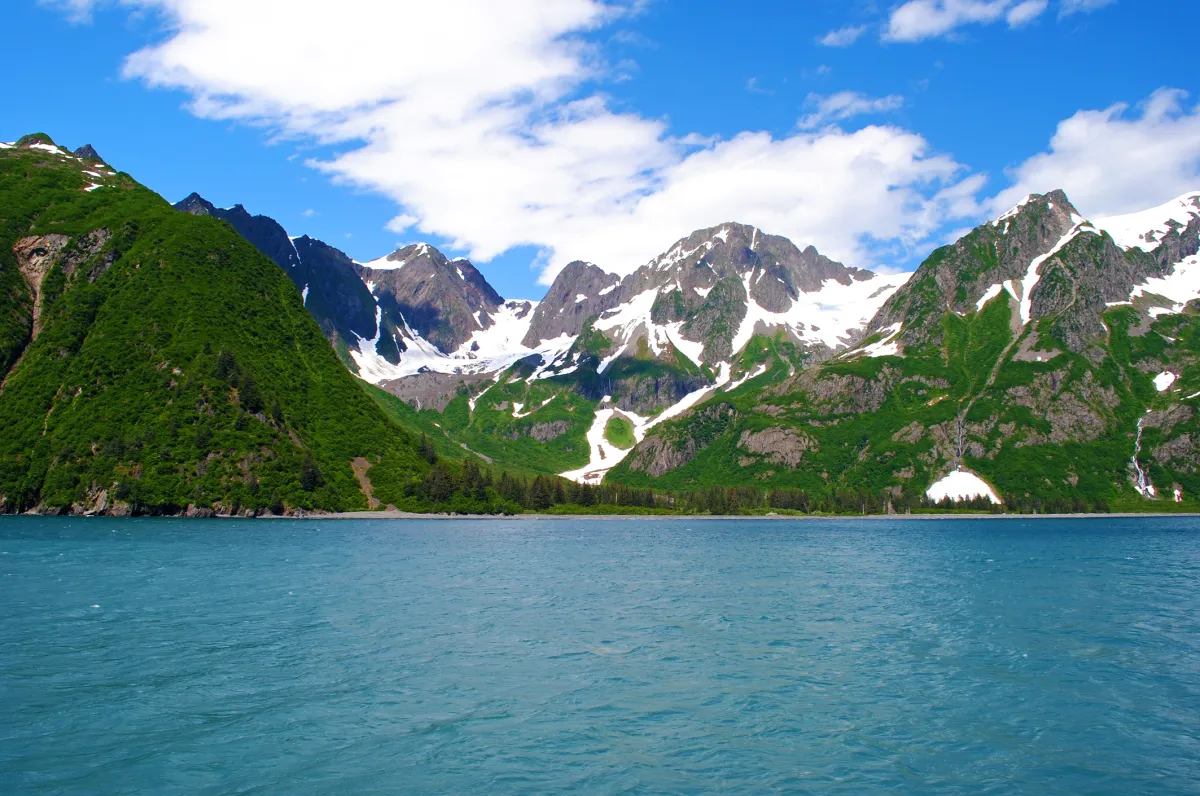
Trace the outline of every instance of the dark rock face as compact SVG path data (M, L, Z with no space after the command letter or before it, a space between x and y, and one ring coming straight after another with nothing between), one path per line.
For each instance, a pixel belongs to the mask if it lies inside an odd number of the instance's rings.
M373 339L377 331L375 302L366 286L358 276L354 262L344 253L318 240L303 236L293 242L301 264L289 272L293 282L303 291L307 288L306 306L330 338L335 333L353 347L355 340L352 334L367 340Z
M252 215L240 204L228 209L217 208L198 194L194 193L173 206L178 210L196 215L209 215L226 221L241 235L288 273L300 264L300 258L286 232L275 220L263 215Z
M557 438L566 433L569 429L569 425L565 420L553 421L533 424L529 430L529 435L537 441L545 443Z
M103 159L94 148L91 144L87 144L75 150L73 154L75 157L86 160L90 160L104 163Z
M575 261L566 266L557 276L543 299L534 311L529 331L523 341L526 346L534 347L541 341L552 339L564 335L576 335L581 332L586 321L615 306L618 295L617 288L622 280L617 276L589 263Z
M755 432L745 430L739 438L738 447L756 456L742 456L741 463L744 467L754 463L758 456L769 462L785 466L790 470L795 470L800 464L805 453L818 447L817 442L809 436L793 429L783 428L770 428Z
M357 265L359 277L371 286L382 311L382 324L399 346L412 339L409 329L445 352L456 351L478 330L489 328L493 322L491 317L504 301L472 264L465 260L450 261L438 250L426 244L415 244L402 248L385 258L397 266L390 268ZM394 352L381 350L380 355L390 358Z
M352 348L357 346L356 336L371 340L376 335L375 301L359 277L353 261L341 251L306 236L291 240L282 226L269 217L249 214L241 204L228 209L217 208L198 194L194 193L174 206L178 210L196 215L209 215L225 221L259 250L282 268L299 290L308 292L304 303L331 341L342 340Z
M631 455L629 467L632 472L644 472L654 477L658 477L690 462L702 451L714 442L738 417L738 411L728 404L710 404L694 411L693 416L700 422L718 429L715 433L699 434L684 433L677 437L655 435L647 438L635 448Z

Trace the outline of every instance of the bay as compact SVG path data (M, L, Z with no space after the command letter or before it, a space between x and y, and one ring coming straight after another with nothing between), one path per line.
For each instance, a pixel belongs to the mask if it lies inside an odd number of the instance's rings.
M1200 788L1200 524L1194 518L814 521L634 520L220 521L19 518L0 518L0 792L28 794L619 793L1196 793Z

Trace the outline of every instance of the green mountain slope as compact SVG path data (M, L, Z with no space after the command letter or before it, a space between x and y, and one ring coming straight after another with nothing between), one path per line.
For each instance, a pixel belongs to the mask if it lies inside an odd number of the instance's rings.
M340 363L285 274L222 221L181 213L127 176L52 149L48 138L26 138L15 148L0 149L0 471L0 510L181 512L189 506L222 511L305 508L334 510L367 508L368 500L351 464L357 458L377 501L419 509L414 490L430 467L417 453L413 436L388 419Z
M813 500L839 491L860 489L890 495L896 507L920 505L929 486L956 468L974 472L995 488L1010 510L1159 509L1194 504L1200 493L1200 424L1196 413L1200 382L1200 321L1193 306L1164 312L1171 303L1147 293L1128 301L1135 284L1171 271L1171 264L1196 253L1198 222L1176 229L1152 252L1117 247L1110 236L1080 219L1062 193L1036 198L1003 225L985 225L954 245L934 252L872 322L870 336L852 351L790 376L714 397L690 413L655 430L608 478L626 485L689 490L719 485L798 490ZM1156 488L1153 496L1137 490L1139 468ZM1169 386L1153 381L1162 373L1176 378Z

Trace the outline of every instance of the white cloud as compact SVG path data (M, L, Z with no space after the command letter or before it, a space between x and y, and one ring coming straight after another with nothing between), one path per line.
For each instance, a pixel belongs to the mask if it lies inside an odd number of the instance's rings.
M884 113L896 110L903 106L904 100L901 95L891 95L879 98L872 98L856 92L845 91L826 96L809 94L806 100L806 107L813 108L812 112L800 119L798 123L798 128L808 130L815 129L829 123L843 120L859 115Z
M847 26L830 32L816 40L821 44L825 46L836 47L848 47L855 43L866 31L868 27L864 26Z
M310 208L305 210L300 214L304 217L311 218L316 216L320 214L313 209Z
M1185 105L1186 91L1163 88L1155 92L1132 113L1128 104L1116 104L1104 110L1082 110L1059 124L1047 151L1033 156L1009 171L1013 185L989 202L991 212L1002 212L1030 193L1043 193L1062 187L1082 214L1095 217L1135 211L1155 206L1174 197L1200 188L1200 107Z
M68 18L75 22L86 22L90 21L93 7L98 4L98 0L38 0L39 5L60 9L67 14Z
M1048 0L1024 0L1008 10L1006 20L1010 27L1019 27L1031 22L1045 12L1048 6Z
M163 41L129 56L123 72L152 86L184 90L192 95L191 110L200 116L268 126L280 134L337 146L341 153L311 164L334 179L382 193L399 205L391 229L444 238L482 262L519 245L541 248L546 280L571 259L587 259L617 271L630 271L694 229L733 220L751 223L854 264L870 265L880 251L916 245L971 208L979 184L948 156L932 152L924 137L896 127L872 126L849 134L835 126L778 138L750 131L722 141L670 133L664 122L613 109L588 87L610 72L584 36L636 7L593 0L441 0L436 3L382 3L375 0L340 0L335 14L318 0L120 0L124 6L159 11L168 27ZM849 94L820 98L805 124L898 108L900 97L873 99Z
M1093 11L1116 2L1118 0L1061 0L1059 14L1060 18L1076 13L1084 12L1085 13Z
M1004 19L1012 28L1027 24L1044 12L1048 5L1048 0L1025 0L1021 3L1014 0L909 0L892 11L884 36L885 41L913 42L950 34L962 26L973 24L990 24Z

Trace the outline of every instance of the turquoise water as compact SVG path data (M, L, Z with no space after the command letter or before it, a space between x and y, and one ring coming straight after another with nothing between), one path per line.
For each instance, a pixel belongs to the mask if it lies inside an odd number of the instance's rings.
M206 521L0 518L0 792L23 794L186 794L879 792L926 793L1194 793L1200 790L1200 524L1191 519L872 522L576 521Z

